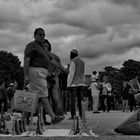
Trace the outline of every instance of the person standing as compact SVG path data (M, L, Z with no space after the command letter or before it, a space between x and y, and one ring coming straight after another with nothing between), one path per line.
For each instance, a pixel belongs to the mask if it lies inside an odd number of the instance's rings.
M112 88L108 78L109 77L105 76L103 78L102 88L103 86L102 91L101 104L103 112L107 111L108 113L110 111L111 105L111 98L110 98L111 96L111 92Z
M135 93L136 94L140 92L140 81L139 83L140 79L140 75L138 75L136 76L132 79L129 81L129 83L131 87L129 91L129 101L130 109L131 113L133 111L135 111L136 107Z
M100 85L98 83L98 77L97 73L98 72L94 73L95 72L94 70L92 77L92 82L90 86L91 92L92 93L93 107L92 106L93 113L101 113L98 111L99 99L99 89Z
M49 80L53 81L52 82L52 84L50 83L49 91L49 95L52 102L52 106L53 110L56 115L63 116L62 101L61 103L60 95L61 93L60 92L59 77L59 75L63 72L59 70L61 69L59 69L52 64L50 64L49 68L49 72L50 78L53 78ZM59 57L55 54L51 52L51 43L46 39L45 38L44 45L46 50L49 51L54 60L58 63L63 67L61 63L61 61ZM63 73L65 73L64 71Z
M0 79L0 114L2 110L2 102L4 104L3 111L4 112L6 112L8 108L7 95L7 91L5 87L5 83L3 79Z
M10 83L7 89L7 99L9 111L12 111L13 107L14 99L14 95L17 87L14 83Z
M26 47L24 53L24 65L25 79L25 83L29 83L30 87L30 91L35 92L37 95L38 93L39 100L46 112L50 115L52 123L54 124L59 122L63 120L64 118L65 117L56 116L53 111L49 102L48 98L48 94L47 83L46 79L48 75L48 70L50 63L54 65L63 71L65 71L65 69L60 66L51 56L48 52L44 50L44 43L45 33L44 29L40 28L36 28L34 32L34 38L35 40L26 45Z
M68 105L69 101L68 98L69 94L67 90L67 81L68 73L61 72L59 75L59 81L60 93L60 97L62 105L64 115L65 114L67 114ZM69 69L68 65L67 67L67 71Z
M79 115L82 119L82 110L81 103L83 99L84 91L84 79L85 65L84 61L80 58L78 56L78 51L75 49L73 49L70 53L70 59L71 61L70 66L70 70L68 76L67 83L67 87L70 91L71 97L71 117L68 119L74 119L74 117L76 114L76 97L77 99L77 103L79 111Z
M122 96L122 102L123 112L128 112L128 104L129 94L129 90L131 87L127 81L124 81L123 83Z

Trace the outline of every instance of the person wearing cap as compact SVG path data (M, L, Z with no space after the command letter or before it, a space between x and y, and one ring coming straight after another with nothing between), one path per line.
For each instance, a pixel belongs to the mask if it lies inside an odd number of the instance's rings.
M70 66L70 70L68 76L67 83L67 87L70 91L71 97L71 117L68 119L74 119L74 117L76 114L76 97L77 99L77 103L79 111L79 115L82 119L82 112L81 103L83 99L84 91L84 85L85 87L84 80L85 64L83 60L82 59L78 57L78 51L75 49L73 49L70 53L70 59L71 61Z
M95 71L93 71L92 76L92 82L89 88L90 89L91 89L93 104L92 108L93 112L94 113L101 113L98 111L99 99L99 91L100 85L98 83L98 73Z

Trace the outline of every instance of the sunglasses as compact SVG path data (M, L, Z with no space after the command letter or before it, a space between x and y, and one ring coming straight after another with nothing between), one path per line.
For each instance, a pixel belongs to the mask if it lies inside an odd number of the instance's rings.
M40 33L39 36L43 36L44 38L45 34L41 33Z

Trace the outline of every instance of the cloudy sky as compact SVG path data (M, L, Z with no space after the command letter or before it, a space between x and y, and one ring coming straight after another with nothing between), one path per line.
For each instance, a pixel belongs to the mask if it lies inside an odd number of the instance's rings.
M102 70L106 66L121 67L123 62L129 59L140 60L140 0L0 0L0 50L4 50L10 52L19 57L19 58L23 65L23 59L24 51L26 44L33 40L33 32L35 28L40 27L44 28L46 32L46 38L48 38L52 45L52 51L58 55L65 66L69 61L69 52L74 48L78 50L81 58L85 61L86 65L86 73L90 73L94 70Z

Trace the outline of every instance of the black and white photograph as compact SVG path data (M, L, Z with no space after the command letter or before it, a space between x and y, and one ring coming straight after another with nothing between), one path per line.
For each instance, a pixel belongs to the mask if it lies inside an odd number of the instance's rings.
M35 140L103 140L140 140L140 0L0 0L0 140L16 140L20 139Z

